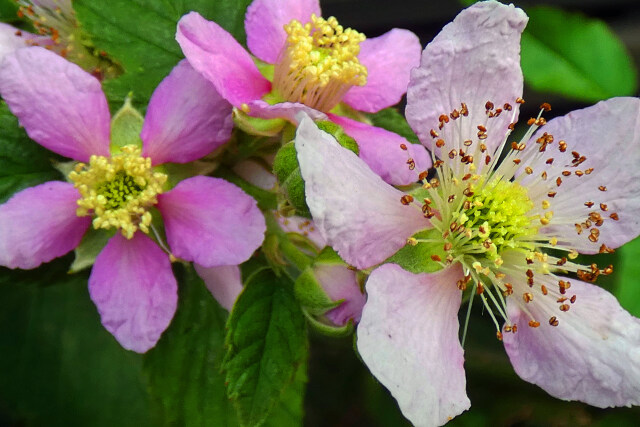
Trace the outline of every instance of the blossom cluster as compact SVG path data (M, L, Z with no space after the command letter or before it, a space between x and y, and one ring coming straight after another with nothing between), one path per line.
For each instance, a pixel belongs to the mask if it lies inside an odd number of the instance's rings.
M240 266L258 251L277 259L266 242L275 231L289 235L300 256L311 260L309 268L299 268L296 289L311 323L338 332L356 330L357 350L372 374L391 392L406 417L416 426L442 425L469 408L464 369L464 343L474 300L492 320L517 375L561 399L581 401L599 407L640 405L640 320L627 313L609 292L593 284L599 276L613 274L613 267L581 261L579 254L609 253L640 235L640 179L635 175L640 158L640 99L616 97L546 122L551 107L544 103L521 138L512 138L523 99L523 78L520 66L520 37L529 19L522 10L490 0L478 3L464 10L423 49L415 34L398 28L371 39L331 18L323 18L318 0L253 0L245 16L248 51L221 26L192 11L179 20L175 37L185 56L155 89L143 117L128 101L112 116L100 83L118 68L85 52L73 35L78 32L69 0L21 2L21 13L32 17L40 34L29 34L0 25L0 95L33 141L71 161L59 164L65 180L47 182L18 192L0 207L0 266L30 270L97 239L103 242L90 260L89 293L104 326L124 348L143 353L153 348L174 317L179 292L172 263L192 263L218 302L230 312L243 287ZM215 172L240 132L276 145L278 153L266 152L228 165L246 186L231 182ZM396 133L372 125L368 115L397 104L407 94L406 119L421 143L412 143ZM408 267L395 254L418 246L428 248L428 255ZM278 210L258 205L247 187L276 194ZM329 303L313 308L305 295L319 289ZM461 335L458 314L463 301L469 302Z

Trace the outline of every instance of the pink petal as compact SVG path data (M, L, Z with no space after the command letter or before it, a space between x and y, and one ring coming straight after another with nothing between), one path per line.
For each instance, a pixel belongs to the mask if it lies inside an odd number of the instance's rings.
M197 264L194 264L195 269L198 274L203 280L206 286L213 296L221 306L230 312L238 296L241 292L243 288L240 269L237 265L211 267L207 268Z
M388 183L394 185L407 185L418 181L418 174L430 168L432 164L430 156L423 146L411 143L399 135L381 128L373 126L344 117L330 114L330 119L342 127L345 133L355 139L359 147L359 155L369 167ZM415 170L410 170L407 162L410 157L415 160ZM400 148L401 144L407 145L407 152Z
M80 194L70 183L51 181L26 189L15 194L5 203L0 206L0 265L12 268L30 269L63 255L74 249L80 242L91 222L90 217L80 217L76 215L77 204Z
M537 329L526 326L530 318L512 300L508 300L508 310L511 321L521 325L516 334L504 333L505 347L516 372L525 380L536 384L555 397L566 400L579 400L598 407L640 405L640 319L635 318L623 309L612 295L599 287L570 278L571 286L566 294L578 296L568 312L561 312L553 299L538 299L536 304L531 303L526 306L541 324ZM546 321L552 316L556 316L559 323L555 328Z
M311 15L321 16L319 0L254 0L247 10L245 21L245 28L247 35L247 44L251 52L260 59L268 63L273 64L277 62L280 52L286 42L286 33L283 29L284 25L295 19L304 24L310 21Z
M10 25L4 23L0 23L0 62L6 56L14 52L15 50L31 46L35 43L42 44L51 44L53 43L51 39L46 37L40 36L24 31L18 29Z
M260 73L248 52L225 30L216 23L205 19L196 12L192 12L179 19L176 38L190 64L200 73L213 84L220 95L236 107L241 107L243 103L247 103L259 99L271 90L271 84Z
M373 113L398 103L406 92L409 82L410 70L419 65L421 48L420 42L417 36L410 31L402 29L394 29L378 37L364 40L360 46L359 60L367 69L367 82L365 86L354 86L344 96L343 101L357 110Z
M548 155L540 157L538 162L531 165L537 176L543 171L547 171L549 178L545 181L537 183L530 193L540 199L549 199L554 215L551 225L545 231L557 234L558 240L584 253L597 253L602 244L616 248L640 235L640 178L637 173L640 162L640 100L636 98L614 98L584 109L574 111L564 116L552 120L535 135L528 145L538 148L534 142L543 131L552 134L555 142L547 148ZM605 220L599 228L600 234L597 242L591 242L589 228L578 235L574 223L584 223L588 218L590 212L598 212ZM587 160L576 167L572 166L574 150ZM591 174L565 176L561 173L567 170L572 173L577 170L585 171L590 168L594 169ZM562 154L558 149L559 140L566 141L568 149ZM547 197L548 191L556 191L557 195L552 200ZM610 219L611 213L618 213L619 220ZM552 165L546 165L547 158L555 158ZM559 177L563 183L558 187L555 180ZM594 202L591 208L585 206L589 202ZM599 204L606 204L606 212ZM564 224L553 226L554 221ZM601 186L606 187L606 191L600 191Z
M511 5L507 6L497 2L480 2L464 10L429 43L423 52L420 67L413 70L407 94L406 118L420 139L428 148L433 149L431 129L438 130L439 116L443 114L448 115L455 109L460 110L463 102L468 106L470 116L459 118L457 123L451 123L438 133L447 143L447 151L460 146L464 140L477 141L477 125L486 125L489 137L483 142L491 149L499 145L503 140L510 122L517 116L518 106L515 101L522 93L523 80L520 65L520 35L528 19L523 11ZM496 108L503 108L503 104L509 103L514 107L512 112L503 111L500 116L487 122L485 107L487 101L493 102Z
M303 112L308 115L314 120L327 120L327 116L323 113L319 111L300 103L283 102L271 105L264 101L259 100L248 103L249 109L249 115L265 119L269 119L282 118L294 124L298 124L297 118L299 113Z
M359 353L371 372L391 393L397 401L404 415L416 426L432 426L444 424L470 407L470 402L466 395L466 382L464 372L464 353L458 339L458 312L461 302L461 293L456 286L456 281L464 275L459 265L431 274L413 274L405 271L395 264L386 264L373 271L366 284L368 297L357 332L357 345Z
M174 189L158 196L158 207L164 219L168 243L174 255L207 267L239 264L247 260L262 243L266 229L264 217L258 208L256 201L234 185L222 179L202 176L197 176L181 181Z
M406 244L406 239L419 230L429 227L429 223L423 216L419 208L412 205L406 206L400 202L404 194L386 183L352 152L340 146L333 137L322 131L306 116L298 127L295 144L301 171L306 187L306 200L316 225L330 245L349 263L361 269L380 263Z
M201 158L229 140L233 126L231 114L232 106L218 94L213 85L192 68L187 61L183 59L160 84L151 97L141 134L144 147L143 156L150 157L155 165L167 162L186 163Z
M343 301L339 306L325 313L325 316L336 325L341 326L346 325L348 321L352 319L357 324L360 320L363 307L366 301L366 297L362 292L358 283L355 271L342 264L318 264L313 269L316 278L323 289L332 301Z
M76 65L43 48L32 47L27 49L20 49L5 58L0 67L0 93L31 138L45 147L63 156L86 162L92 154L109 156L110 116L108 106L99 81Z
M155 345L164 330L168 327L177 307L177 283L172 271L168 255L164 252L148 237L139 231L129 241L119 233L112 237L96 259L89 280L89 290L91 298L98 308L103 326L111 333L124 348L140 353L144 353Z
M276 213L275 214L278 222L284 231L290 233L298 233L308 238L319 250L326 246L326 242L318 229L313 222L306 218L297 216L284 217Z

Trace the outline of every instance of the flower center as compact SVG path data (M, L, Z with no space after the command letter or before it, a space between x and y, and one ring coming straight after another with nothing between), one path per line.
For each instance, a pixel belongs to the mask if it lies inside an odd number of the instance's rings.
M279 60L275 67L273 86L286 101L303 103L318 110L327 112L339 103L346 92L354 85L362 86L366 84L367 68L359 62L357 56L360 51L360 43L365 40L365 36L350 28L344 29L333 16L327 19L311 15L311 22L303 25L295 19L283 27L287 34L287 39Z
M147 233L153 217L147 209L157 203L157 195L162 193L162 187L168 177L164 173L153 172L150 158L141 157L141 148L133 145L128 145L121 148L121 153L110 158L102 156L91 156L89 165L82 163L77 164L74 171L69 174L69 178L82 196L78 201L77 216L94 215L93 224L94 228L99 229L119 228L124 236L130 239L138 229Z

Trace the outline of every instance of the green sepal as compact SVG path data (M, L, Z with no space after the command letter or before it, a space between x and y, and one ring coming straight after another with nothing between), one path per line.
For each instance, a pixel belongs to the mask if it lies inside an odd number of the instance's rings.
M280 185L281 190L286 202L294 208L297 215L303 216L309 218L311 215L305 199L305 185L301 175L294 143L293 141L284 145L277 153L273 165L273 171Z
M264 119L256 117L252 117L238 108L234 108L233 115L234 124L241 130L251 135L268 136L273 136L278 135L287 123L284 119L277 118L273 119Z
M325 335L333 337L344 337L353 334L355 327L353 320L354 319L350 319L345 325L341 326L336 326L325 323L318 320L303 307L302 311L306 318L309 323L313 329Z
M112 154L119 152L121 148L127 145L135 145L142 148L142 142L140 135L143 126L144 118L137 109L132 106L130 94L125 100L124 104L118 112L113 117L111 123L111 137L110 150Z
M303 271L294 283L294 293L296 298L303 308L307 310L310 315L321 315L334 308L340 305L343 301L332 301L316 278L312 266Z
M359 155L359 148L357 142L351 137L345 133L342 127L331 121L317 121L316 124L319 129L333 136L339 144L343 147L348 149L353 152L357 155Z
M93 265L97 256L107 244L108 240L116 234L117 230L115 229L100 229L96 230L91 226L80 243L76 248L74 252L75 258L69 269L69 273L76 273Z
M435 272L443 268L441 264L430 257L433 255L438 255L444 263L446 256L443 246L442 237L438 231L434 229L419 231L413 237L419 240L421 239L436 240L436 242L421 242L414 246L407 244L397 252L386 260L385 263L394 263L399 265L404 269L410 272L415 273Z

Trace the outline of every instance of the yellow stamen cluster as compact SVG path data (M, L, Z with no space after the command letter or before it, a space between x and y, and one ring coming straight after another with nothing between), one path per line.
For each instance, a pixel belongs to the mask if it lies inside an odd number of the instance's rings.
M121 148L121 153L110 158L102 156L91 156L89 165L82 163L77 164L74 171L69 174L69 178L82 196L78 201L77 216L95 215L93 226L97 229L119 228L124 236L130 239L138 229L148 234L152 219L148 208L157 203L157 195L163 192L162 188L167 178L165 174L153 171L150 158L142 157L140 147L129 145Z
M312 14L310 23L303 25L298 20L293 20L283 28L287 33L287 39L278 64L275 65L274 87L285 100L303 103L321 111L328 111L338 104L346 92L354 85L362 86L366 84L367 68L359 62L357 56L360 51L360 43L365 40L365 36L350 28L344 29L333 16L325 20Z

